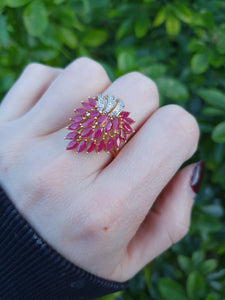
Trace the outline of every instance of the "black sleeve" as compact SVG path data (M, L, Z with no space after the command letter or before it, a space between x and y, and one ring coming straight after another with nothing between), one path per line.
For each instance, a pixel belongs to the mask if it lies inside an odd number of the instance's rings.
M93 299L127 288L128 282L121 283L107 280L96 276L72 264L48 245L34 230L20 214L0 186L0 300L28 300L32 299L49 300L67 300L71 299L75 300L82 299L86 300Z

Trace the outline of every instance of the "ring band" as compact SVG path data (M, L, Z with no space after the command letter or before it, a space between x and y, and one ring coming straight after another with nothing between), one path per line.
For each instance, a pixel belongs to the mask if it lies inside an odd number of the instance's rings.
M70 140L65 150L71 150L75 149L77 153L83 152L85 149L88 154L93 151L97 152L105 151L115 156L126 142L127 140L127 135L134 133L134 129L131 126L135 121L129 117L129 112L123 110L124 108L124 104L122 100L111 95L102 95L100 94L96 96L88 98L88 102L82 102L82 108L74 109L75 116L70 119L71 123L67 127L70 131L65 138L66 139Z

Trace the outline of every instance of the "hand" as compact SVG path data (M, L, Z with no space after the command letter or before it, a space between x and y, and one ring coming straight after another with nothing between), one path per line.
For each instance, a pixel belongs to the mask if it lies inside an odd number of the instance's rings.
M122 281L129 279L146 264L184 236L188 231L194 195L190 182L195 165L189 165L177 173L181 165L192 156L196 149L199 137L199 131L196 121L187 111L176 105L168 105L158 109L158 94L156 86L152 80L137 72L128 73L111 83L104 69L96 62L87 58L81 58L76 60L63 70L49 67L35 63L28 66L5 97L0 107L0 182L20 212L42 238L62 255L76 265L92 273L107 279ZM123 99L126 110L131 112L130 116L136 121L133 126L136 132L115 158L104 152L87 154L64 150L68 142L63 137L69 132L66 128L69 119L73 114L73 109L81 106L80 101L103 92Z

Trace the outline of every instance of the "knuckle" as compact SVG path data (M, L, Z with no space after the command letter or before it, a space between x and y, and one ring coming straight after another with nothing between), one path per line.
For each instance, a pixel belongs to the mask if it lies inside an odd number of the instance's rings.
M76 69L78 68L82 70L82 69L86 70L86 73L96 74L97 76L101 76L101 75L108 78L107 74L105 70L102 66L102 65L97 62L94 60L87 57L81 57L77 59L72 63L72 69L73 67Z
M171 104L163 107L167 109L167 117L169 114L171 122L170 123L170 127L173 132L179 140L187 142L186 143L186 145L189 145L189 155L191 156L195 151L196 150L199 138L199 128L196 120L191 114L181 107L180 106Z
M59 72L59 69L47 66L36 62L31 62L33 63L28 64L25 68L23 72L23 76L25 73L25 75L30 76L32 74L46 74L50 76L51 75L55 75L56 72Z
M23 74L24 73L32 73L37 71L38 70L43 69L44 65L43 65L39 63L33 62L29 64L25 67Z
M145 95L145 98L150 99L151 99L151 103L154 100L156 108L159 104L159 96L158 89L156 84L153 80L141 73L136 71L134 71L127 74L128 77L129 75L129 83L131 86L135 86L139 89L140 89L142 94Z

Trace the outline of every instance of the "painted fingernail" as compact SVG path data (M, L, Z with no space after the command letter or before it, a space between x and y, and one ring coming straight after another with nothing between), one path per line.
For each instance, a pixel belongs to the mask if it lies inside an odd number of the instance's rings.
M196 164L191 178L190 185L195 194L197 194L200 188L201 183L204 175L205 164L206 163L202 160L197 163Z

